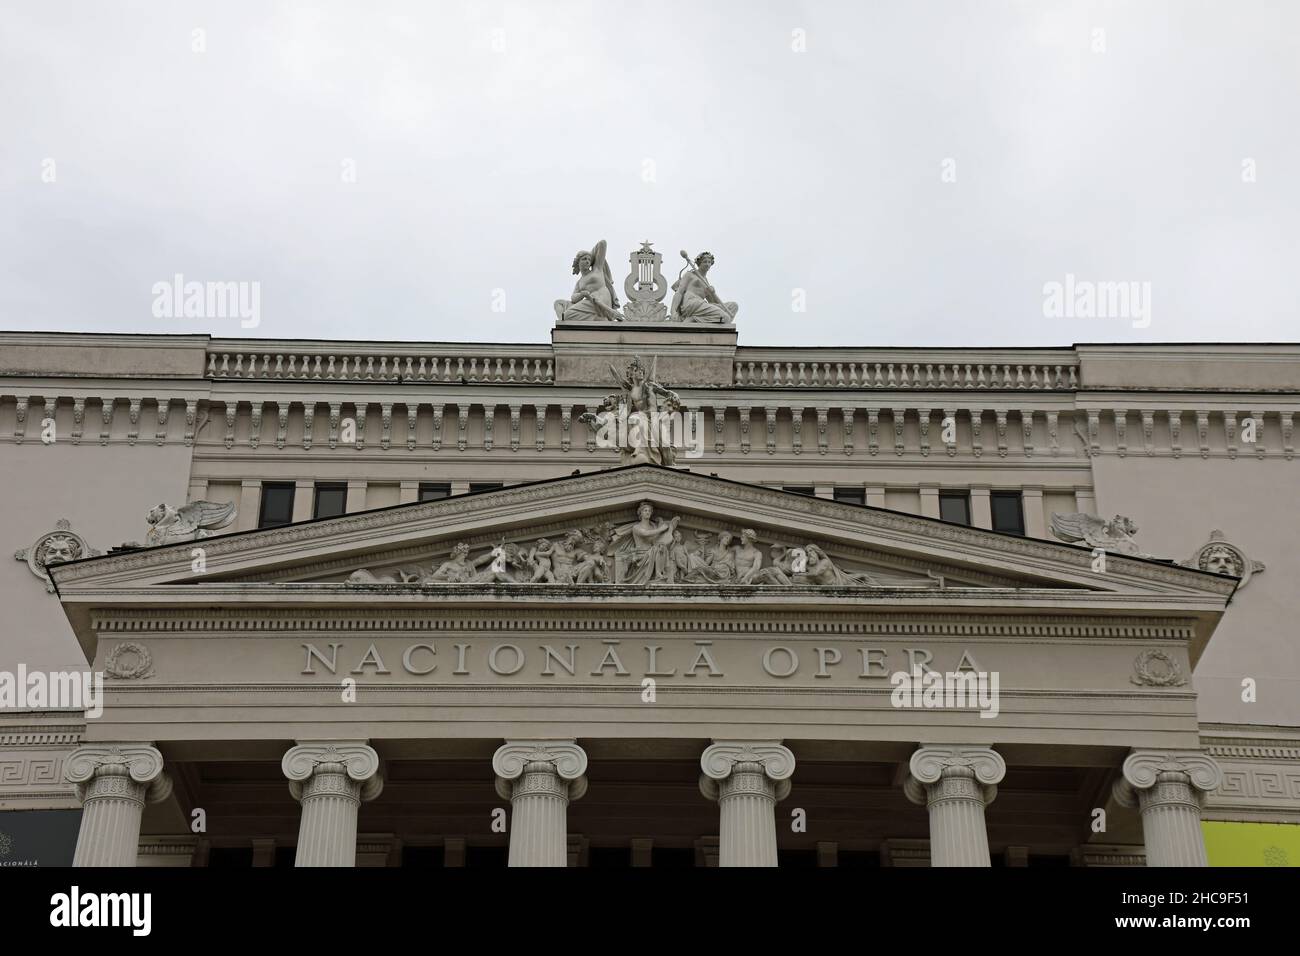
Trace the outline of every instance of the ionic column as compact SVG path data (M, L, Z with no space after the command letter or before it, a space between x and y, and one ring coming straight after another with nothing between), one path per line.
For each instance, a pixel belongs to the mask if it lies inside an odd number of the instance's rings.
M1200 818L1205 795L1219 787L1222 773L1214 759L1195 751L1135 751L1124 761L1121 779L1113 787L1114 797L1126 807L1140 806L1147 866L1182 867L1204 867L1208 865Z
M705 796L719 802L720 822L719 867L777 867L775 804L789 795L795 762L792 752L778 741L715 741L704 752L701 759L700 789Z
M927 805L930 821L930 866L960 866L991 867L984 811L996 796L996 785L1005 775L1005 762L999 754L987 747L952 745L923 745L912 755L909 766L910 774L903 787L906 795L913 803Z
M512 805L508 866L513 867L566 867L568 858L567 809L569 801L579 799L586 791L587 754L573 740L525 739L508 741L494 753L492 764L496 777L496 791L501 798L510 800Z
M162 772L163 762L160 752L149 744L117 744L97 744L81 747L69 756L65 771L66 778L76 785L78 799L83 803L83 814L73 862L74 867L136 866L142 813L145 804L163 800L172 792L171 780Z
M379 757L374 749L359 741L316 741L297 744L286 753L282 761L282 769L289 782L290 792L302 807L295 863L296 867L354 867L356 859L357 816L360 804L379 795L383 785Z

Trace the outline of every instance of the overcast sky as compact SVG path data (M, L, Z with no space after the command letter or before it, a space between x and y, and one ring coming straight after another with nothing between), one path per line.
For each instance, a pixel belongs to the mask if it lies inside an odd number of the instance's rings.
M1300 248L1300 2L1224 2L698 2L356 3L3 2L0 47L0 328L363 339L542 342L554 323L553 300L571 294L573 253L605 237L620 297L630 251L650 238L675 278L683 249L717 255L711 278L723 298L738 301L741 345L1054 345L1095 341L1295 341ZM188 281L259 282L260 325L243 330L235 317L157 318L153 286L180 273ZM1048 314L1044 284L1124 282L1149 291L1148 314L1084 318Z

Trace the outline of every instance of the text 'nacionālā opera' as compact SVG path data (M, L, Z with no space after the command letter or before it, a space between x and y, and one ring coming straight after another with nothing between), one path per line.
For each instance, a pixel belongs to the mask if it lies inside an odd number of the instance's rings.
M18 333L0 335L0 430L5 538L0 717L0 863L175 866L1278 865L1300 864L1300 652L1294 425L1300 406L1300 345L1101 345L1007 350L754 347L737 344L738 307L715 290L712 254L690 256L671 286L650 243L633 252L629 277L616 289L603 242L574 258L575 291L557 302L550 344L489 345Z

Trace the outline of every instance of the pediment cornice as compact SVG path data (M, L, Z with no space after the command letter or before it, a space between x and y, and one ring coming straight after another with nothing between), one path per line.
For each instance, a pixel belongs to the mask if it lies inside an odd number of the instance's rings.
M1069 587L1108 591L1135 590L1228 598L1236 581L1174 565L1109 555L1107 575L1092 574L1089 549L960 526L893 511L845 504L656 466L636 465L439 500L393 507L283 527L214 537L201 541L209 579L234 578L245 580L300 576L303 568L324 563L364 563L377 551L399 551L433 541L492 535L505 536L543 524L577 523L648 500L666 509L729 523L791 529L789 534L896 556L921 568L930 562L1023 579L1026 587ZM121 553L59 566L51 570L59 587L94 588L196 582L191 569L191 542Z

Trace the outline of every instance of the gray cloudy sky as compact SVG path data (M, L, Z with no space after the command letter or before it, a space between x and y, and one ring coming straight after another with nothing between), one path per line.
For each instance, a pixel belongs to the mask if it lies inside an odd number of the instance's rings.
M3 2L0 33L0 328L453 341L545 341L554 320L551 301L572 291L572 253L606 237L620 294L629 252L649 237L677 275L679 249L714 251L718 292L740 303L741 344L876 345L1057 345L1080 341L1294 340L1300 251L1300 2L831 2L223 3ZM152 286L179 273L187 279L260 282L261 325L244 331L237 319L154 318ZM1150 283L1150 327L1126 318L1046 318L1043 285L1073 274L1080 281ZM791 308L796 288L806 294L806 313Z

